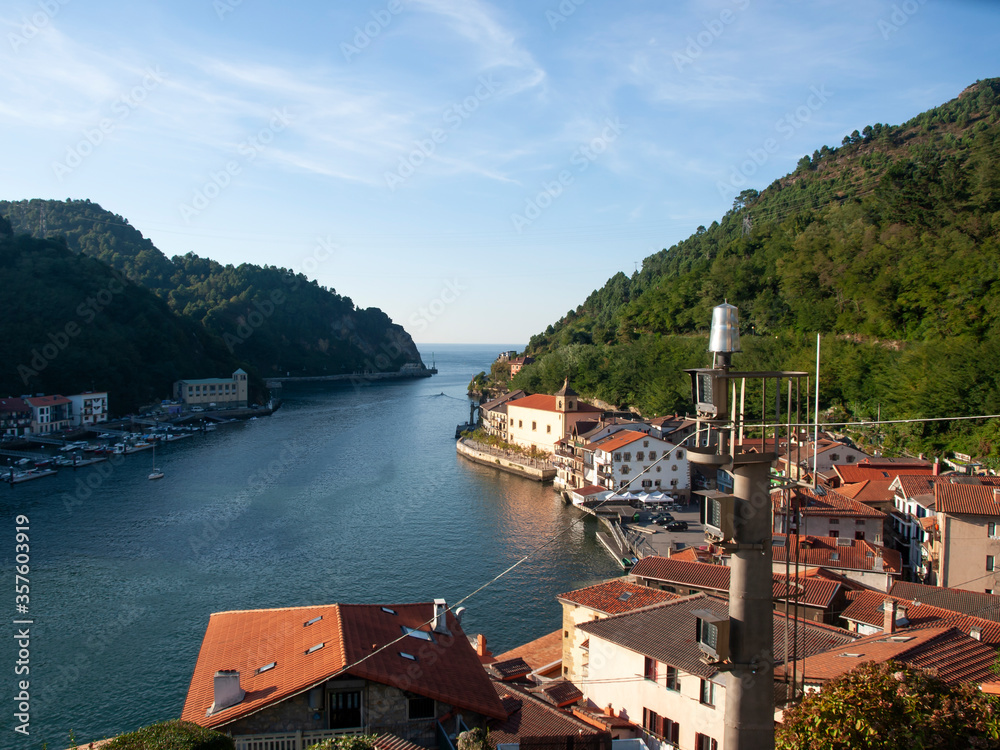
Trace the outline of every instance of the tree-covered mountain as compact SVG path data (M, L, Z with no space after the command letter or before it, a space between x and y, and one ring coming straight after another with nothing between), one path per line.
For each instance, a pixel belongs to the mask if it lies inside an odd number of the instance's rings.
M295 272L274 266L224 265L189 253L169 259L123 217L110 213L89 200L0 202L0 216L7 216L16 232L64 238L69 250L101 260L137 284L147 287L164 300L172 311L201 323L207 331L221 338L230 352L262 375L324 375L369 370L396 370L404 363L422 361L408 333L377 308L360 309L349 299Z
M223 342L194 321L172 312L164 301L100 261L70 252L61 240L43 240L23 234L14 236L8 223L0 217L0 276L7 291L0 300L0 395L75 393L85 390L108 390L113 413L125 413L170 395L173 382L181 378L227 376L240 366L239 359L227 350ZM250 399L259 400L266 395L260 378L250 377Z
M538 360L515 378L511 387L552 391L567 374L582 393L655 413L690 409L688 385L680 369L706 364L705 344L712 308L725 300L739 307L744 354L735 361L738 368L811 369L816 333L824 334L821 404L858 417L908 418L1000 413L1000 78L972 84L955 99L896 127L879 123L847 135L839 147L824 146L801 159L796 170L761 191L733 189L734 205L718 222L645 259L640 272L616 275L575 309L531 340L526 352ZM983 455L996 454L999 445L996 425L945 427L934 425L893 428L887 448L953 448Z

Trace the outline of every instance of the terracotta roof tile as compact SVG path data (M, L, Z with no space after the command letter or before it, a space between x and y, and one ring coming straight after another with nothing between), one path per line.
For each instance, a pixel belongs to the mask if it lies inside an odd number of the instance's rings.
M970 591L962 589L946 588L902 581L896 581L890 590L891 596L940 607L962 613L1000 622L1000 596Z
M889 636L879 633L798 661L795 666L798 673L805 675L806 682L823 682L831 680L864 663L874 661L879 663L892 659L917 668L934 668L941 679L951 684L985 681L994 677L993 666L997 655L993 648L962 633L954 628L940 627L914 630ZM786 668L780 666L775 669L776 678L783 676Z
M518 743L521 737L571 737L600 735L600 730L555 707L515 685L494 680L492 685L505 710L506 718L489 720L488 725L488 741L493 748L499 744Z
M721 617L728 617L728 602L720 598L704 594L696 594L650 608L580 624L577 629L589 634L591 638L598 637L692 674L707 678L716 673L716 668L701 661L702 652L695 641L696 610L709 610ZM802 653L813 654L854 640L856 636L839 629L795 618L786 618L778 612L773 612L775 660L780 662L784 657L783 645L785 622L797 623L803 638L798 647Z
M537 639L499 655L496 661L503 661L514 658L521 658L535 671L555 663L557 668L562 656L562 630L558 629Z
M908 624L900 627L899 632L907 632L916 628L943 626L952 626L967 634L974 628L980 628L982 642L995 646L1000 646L1000 623L986 618L973 616L936 606L874 591L858 591L842 614L844 619L880 628L884 625L884 602L890 598L906 608L906 620Z
M800 537L774 533L774 539L784 539L785 544L772 546L773 560L777 562L784 562L789 552L789 546L799 545L798 556L800 564L840 569L876 572L876 561L881 559L884 573L898 575L901 571L901 555L898 551L875 545L863 540L813 536L809 535ZM794 552L790 559L795 560ZM844 542L843 547L837 542Z
M938 476L914 476L900 475L893 483L899 490L903 497L907 498L911 498L923 495L932 494L935 484L939 482L947 482L949 478Z
M433 614L433 603L390 605L328 605L215 613L210 616L182 713L182 718L207 727L219 727L304 691L345 670L349 674L384 684L397 684L405 677L411 690L418 694L489 716L503 715L501 708L478 659L453 615L449 611L446 622L453 636L435 635L436 643L410 637L393 644L403 633L402 626L426 631ZM217 670L238 670L246 696L241 703L206 717L214 698L214 675ZM399 655L403 652L416 655L421 668L413 678L408 668L414 662ZM272 663L273 667L259 673L258 669ZM392 643L377 653L377 648Z
M424 750L426 749L394 734L386 733L376 737L374 741L374 746L375 750Z
M512 408L520 408L554 412L558 411L555 407L556 401L556 397L552 395L540 394L533 394L508 403L508 414ZM576 411L568 413L578 413L582 412L591 413L599 413L603 410L581 401L578 401Z
M935 507L938 512L949 514L958 514L1000 516L1000 488L975 484L939 483L934 486L935 500Z
M502 680L511 680L525 677L532 671L531 667L521 657L516 657L510 659L502 660L498 660L490 664L487 668L491 673Z
M678 555L673 555L669 558L651 556L641 559L631 570L633 576L728 594L731 570L728 566L678 559ZM842 582L815 576L791 577L799 586L798 592L794 587L789 589L784 574L773 573L773 597L781 600L786 594L786 588L793 594L798 593L801 603L807 606L828 607L842 586Z
M629 611L679 598L678 595L630 582L621 577L558 595L557 600L583 606L605 614L615 614Z
M612 452L641 439L650 440L650 436L646 433L634 430L624 429L596 443L591 443L586 446L587 449L599 450L607 452Z
M804 516L822 516L885 519L886 514L835 490L827 490L820 494L806 488L793 489L790 505L792 509L796 509ZM778 490L771 493L773 511L777 514L784 512L785 504L784 490Z
M543 696L544 700L551 703L557 707L562 708L577 702L583 698L583 692L574 684L567 680L558 680L545 683L531 691L537 695Z
M833 466L834 471L839 475L844 483L854 483L869 480L887 480L891 482L895 477L902 475L932 475L933 467L928 462L917 460L910 462L871 458L862 460L855 464L837 464Z

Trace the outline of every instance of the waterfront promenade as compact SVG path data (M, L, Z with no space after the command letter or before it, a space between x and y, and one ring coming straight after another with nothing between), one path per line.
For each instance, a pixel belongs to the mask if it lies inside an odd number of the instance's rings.
M472 461L541 482L552 481L556 475L556 470L548 461L530 458L520 453L488 446L468 438L460 438L456 444L456 451L462 456Z

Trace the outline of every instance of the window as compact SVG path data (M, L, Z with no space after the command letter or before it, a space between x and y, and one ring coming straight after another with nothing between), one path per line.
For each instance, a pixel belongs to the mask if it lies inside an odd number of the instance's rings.
M663 466L657 465L656 467L656 471L659 472L661 471L662 467Z
M518 428L522 428L523 427L523 423L522 420L518 420Z
M649 732L663 738L675 745L679 745L679 724L665 717L660 716L655 712L647 708L643 708L643 727Z
M408 720L429 719L435 718L435 703L434 699L423 697L413 697L408 700Z
M838 525L839 523L839 518L830 518L829 521L830 525Z
M643 447L648 448L649 444L649 442L650 441L646 440L644 441L643 442Z
M715 706L715 684L709 680L702 679L700 689L700 702L705 705L711 706Z
M865 538L865 532L862 530L860 530L855 532L855 539L858 540L864 540Z
M995 522L988 522L988 536L992 538L996 536L996 526L997 526Z
M709 736L698 733L696 736L695 750L718 750L718 742Z
M621 461L621 453L614 453L613 458L614 461Z
M835 461L839 460L839 455L838 453L835 453L831 454L831 458L834 462Z
M677 450L675 455L677 459L683 459L684 457L684 451L682 450Z
M551 425L546 425L546 432L550 434L551 432Z
M639 461L643 461L645 456L645 452L639 451L636 455L636 460Z
M839 538L839 530L831 529L829 532L829 537L832 538Z
M630 471L630 467L627 465L623 465L621 468L621 473L624 474L628 474Z
M623 459L626 461L631 461L631 452L625 452L623 455Z
M666 666L666 685L667 689L679 692L680 690L679 673L676 667Z
M649 680L656 681L658 674L657 668L658 664L656 660L649 657L644 657L644 677Z
M661 486L661 482L658 478L656 481L655 479L655 485L656 487L660 487Z
M361 715L361 690L330 693L329 698L329 729L337 729L356 728L362 726Z
M642 480L642 487L647 488L652 487L652 481L650 480Z
M986 571L994 571L994 555L988 555L986 559Z
M672 465L671 467L671 471L676 471L678 470L678 466L676 465Z
M651 460L655 460L656 458L656 451L649 451L649 459Z
M863 519L856 519L856 522L855 522L857 526L861 526L865 524L865 520Z

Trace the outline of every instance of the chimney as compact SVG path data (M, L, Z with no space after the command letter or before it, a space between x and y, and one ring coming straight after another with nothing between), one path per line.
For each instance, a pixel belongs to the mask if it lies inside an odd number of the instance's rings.
M883 632L888 635L895 633L897 610L897 604L895 600L886 599L883 606L884 612Z
M970 630L970 637L978 641L982 641L982 630L980 626L973 626Z
M604 714L609 717L614 717L615 713L613 707L610 702L603 710Z
M936 456L932 468L932 476L940 476L940 465L939 460Z
M434 601L434 614L432 622L432 628L435 633L450 635L446 622L446 617L447 609L446 600L442 598L436 598Z
M476 649L477 655L481 657L487 655L487 640L485 635L480 633L476 637Z
M240 673L236 670L220 670L215 673L214 680L214 701L207 714L210 715L239 704L245 696L245 691L240 688Z

